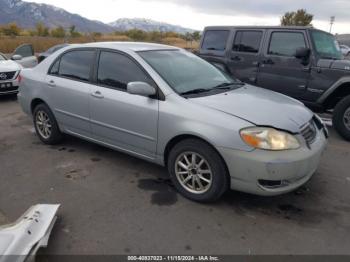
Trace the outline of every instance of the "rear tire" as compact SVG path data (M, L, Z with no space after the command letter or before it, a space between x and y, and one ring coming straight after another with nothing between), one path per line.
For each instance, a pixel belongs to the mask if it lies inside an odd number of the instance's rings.
M33 112L33 120L35 129L38 136L41 141L46 144L50 145L54 145L60 143L62 140L63 136L59 129L57 122L52 112L46 104L40 104L35 107L35 108Z
M229 184L228 173L224 162L216 150L206 143L197 139L186 139L174 146L170 152L168 158L168 170L172 180L177 190L185 197L191 200L199 202L212 202L218 200L228 188Z
M345 139L349 141L350 141L350 96L346 96L348 97L343 98L336 106L333 113L333 123L334 127L339 134Z

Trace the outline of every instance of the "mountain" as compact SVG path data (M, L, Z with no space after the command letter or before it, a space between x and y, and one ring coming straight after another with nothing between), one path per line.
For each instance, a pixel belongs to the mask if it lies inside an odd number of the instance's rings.
M77 14L73 14L61 8L46 4L42 4L27 2L20 0L0 0L0 24L5 24L15 22L22 28L34 28L37 23L41 22L46 26L50 28L61 26L65 28L75 25L77 31L82 32L94 32L109 33L115 31L124 31L132 29L138 29L146 31L161 31L166 32L171 31L183 34L187 32L193 32L194 30L175 25L159 22L148 19L137 18L133 19L123 18L109 24L105 24L99 21L90 20Z
M130 18L122 18L108 24L111 26L116 30L114 31L126 31L132 29L137 29L149 32L150 31L157 31L168 32L170 31L182 34L184 34L188 32L192 33L194 30L175 25L170 24L156 21L150 19L138 18L128 19Z
M46 26L53 28L59 26L67 28L75 24L77 31L82 32L97 32L106 33L115 31L112 27L101 22L87 19L79 15L70 13L63 9L51 5L26 2L19 0L0 0L0 24L4 24L12 22L16 22L21 28L34 28L38 22L42 22Z

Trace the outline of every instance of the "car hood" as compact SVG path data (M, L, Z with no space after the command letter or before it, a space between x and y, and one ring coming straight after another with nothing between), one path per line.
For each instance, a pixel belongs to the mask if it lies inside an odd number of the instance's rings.
M245 85L244 87L227 92L215 95L196 98L190 98L190 100L198 104L226 113L248 121L255 125L262 126L267 126L289 131L295 133L299 133L301 127L312 119L313 113L300 102L281 94L253 86Z
M350 60L336 60L324 59L320 59L317 64L318 67L322 68L326 68L340 70L345 70L349 71L349 75L350 73Z
M6 60L4 61L0 61L0 72L10 72L17 71L21 69L21 66L17 63L14 61L10 60Z

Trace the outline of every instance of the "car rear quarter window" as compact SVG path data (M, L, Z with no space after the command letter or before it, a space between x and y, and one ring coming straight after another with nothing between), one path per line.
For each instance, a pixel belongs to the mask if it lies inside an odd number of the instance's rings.
M268 54L273 55L283 56L287 56L291 57L295 55L297 49L302 47L306 47L306 43L305 41L304 34L300 32L273 32L271 36Z
M237 31L236 33L234 42L233 47L233 51L241 52L258 53L259 51L263 33L260 31Z
M113 52L102 51L100 55L98 70L97 80L98 84L108 87L115 88L123 90L127 90L127 84L131 82L145 82L149 84L154 86L154 82L148 76L140 67L138 64L128 57L122 54Z
M53 65L52 65L50 69L49 74L54 75L58 75L59 73L59 69L60 59L59 59L55 61Z
M226 49L226 45L229 35L229 31L227 30L209 30L205 32L205 33L202 45L202 49L207 50L219 51L223 51Z
M76 51L71 51L63 55L60 62L59 67L58 75L60 76L69 78L74 80L85 81L89 81L91 68L94 60L95 51L91 50L78 50ZM54 65L52 69L54 69Z

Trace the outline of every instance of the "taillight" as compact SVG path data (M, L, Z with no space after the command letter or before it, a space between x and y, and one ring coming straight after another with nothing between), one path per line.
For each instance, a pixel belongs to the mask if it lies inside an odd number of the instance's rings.
M20 75L19 73L17 79L19 84L20 82L21 84L22 78L21 73Z

